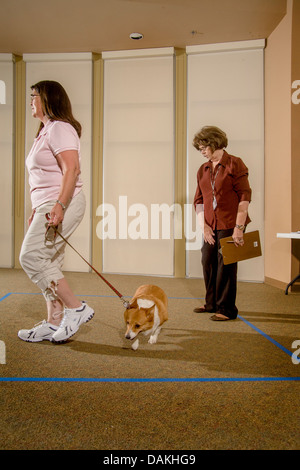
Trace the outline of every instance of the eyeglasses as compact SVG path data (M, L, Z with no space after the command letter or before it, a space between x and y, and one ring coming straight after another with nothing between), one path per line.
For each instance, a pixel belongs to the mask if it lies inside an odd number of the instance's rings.
M36 97L41 95L38 94L30 94L30 97L31 101Z
M55 226L51 225L48 224L46 229L45 236L45 240L50 242L54 242L55 239L57 234ZM45 216L48 222L49 219L50 221L50 215L48 212Z

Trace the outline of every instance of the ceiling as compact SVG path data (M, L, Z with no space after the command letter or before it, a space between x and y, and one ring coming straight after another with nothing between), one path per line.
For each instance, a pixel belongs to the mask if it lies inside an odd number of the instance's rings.
M0 0L0 53L12 53L18 55L25 53L91 52L100 53L104 51L154 48L161 47L174 47L183 48L189 45L211 44L215 43L267 38L285 15L287 0L81 0ZM142 33L144 37L140 40L130 39L129 35L134 32Z

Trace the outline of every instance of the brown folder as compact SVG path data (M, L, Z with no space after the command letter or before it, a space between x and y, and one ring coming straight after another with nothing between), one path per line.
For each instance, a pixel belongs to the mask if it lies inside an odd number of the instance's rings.
M227 237L220 240L221 250L223 257L224 266L225 265L252 258L257 257L262 255L259 233L259 231L255 231L251 232L245 232L243 237L244 239L244 246L235 246L232 237Z

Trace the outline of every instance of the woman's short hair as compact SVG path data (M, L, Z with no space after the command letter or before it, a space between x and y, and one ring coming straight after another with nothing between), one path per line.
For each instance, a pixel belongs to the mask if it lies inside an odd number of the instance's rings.
M194 137L193 142L193 146L199 151L201 146L207 147L207 146L211 147L213 152L216 150L226 148L228 144L228 140L226 135L224 131L215 126L204 126Z
M42 107L43 111L47 117L51 120L55 121L56 120L70 123L75 129L79 137L81 137L81 126L79 122L75 119L72 112L72 108L70 100L65 90L61 84L55 81L45 80L37 83L31 86L31 89L36 91L40 95L41 99ZM41 123L38 133L38 135L43 126L43 123Z

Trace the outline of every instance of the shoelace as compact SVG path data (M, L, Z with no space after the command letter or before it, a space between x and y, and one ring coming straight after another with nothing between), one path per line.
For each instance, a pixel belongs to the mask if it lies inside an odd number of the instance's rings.
M32 327L29 331L35 331L40 328L44 325L48 323L46 320L43 320L39 322Z
M43 320L34 325L34 327L29 331L32 331L42 327L45 324L50 322L45 321L47 320ZM55 319L62 315L63 315L64 312L62 311L60 312L56 312L53 314L53 318Z
M43 320L41 321L34 325L35 326L31 329L32 330L30 331L35 330L39 328L45 323L47 322L44 320Z

